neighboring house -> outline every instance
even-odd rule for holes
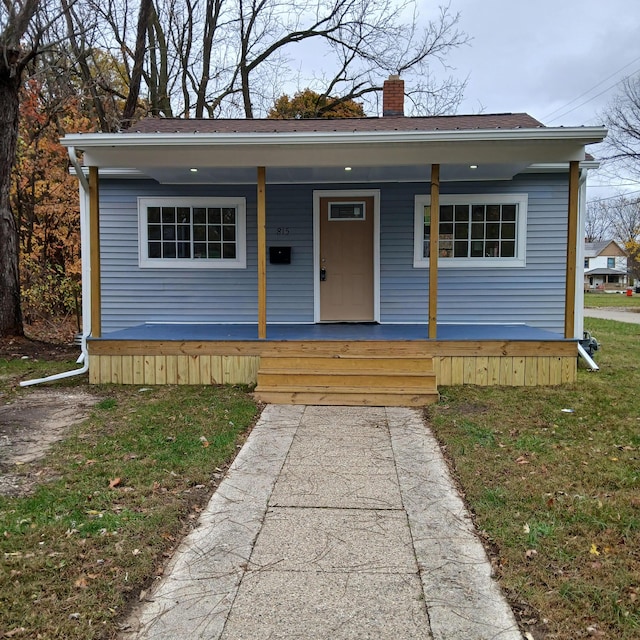
[[[394,76],[385,82],[384,117],[341,120],[207,120],[147,119],[120,134],[70,134],[63,139],[81,179],[87,346],[91,381],[140,384],[237,382],[258,383],[258,397],[266,401],[351,404],[424,404],[437,398],[436,385],[464,384],[545,385],[576,380],[577,338],[582,338],[581,238],[586,170],[595,163],[585,159],[585,145],[602,141],[607,132],[601,127],[546,127],[526,114],[425,117],[403,117],[403,81]],[[82,151],[88,180],[75,156]]]
[[[585,243],[584,250],[584,291],[623,291],[628,285],[627,253],[619,243],[613,240]]]

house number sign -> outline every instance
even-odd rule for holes
[[[285,236],[289,235],[290,231],[290,227],[277,227],[276,234],[276,235],[281,236]]]

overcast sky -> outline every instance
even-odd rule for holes
[[[451,10],[461,13],[460,27],[472,38],[470,44],[453,52],[448,60],[455,68],[454,74],[460,78],[469,77],[464,100],[457,113],[527,112],[548,126],[602,125],[601,113],[620,87],[619,82],[627,75],[640,73],[640,1],[633,0],[451,0]],[[608,182],[620,182],[597,174],[592,176],[589,199],[609,195],[611,191],[596,185]]]
[[[615,93],[614,84],[629,73],[640,72],[640,2],[634,0],[452,0],[451,9],[461,13],[461,26],[472,38],[470,44],[455,51],[448,60],[456,67],[456,75],[469,78],[465,101],[458,112],[476,111],[481,108],[486,112],[525,111],[548,125],[602,124],[598,114]]]

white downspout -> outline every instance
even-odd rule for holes
[[[89,370],[89,358],[86,341],[91,331],[91,308],[90,303],[91,299],[90,282],[90,254],[89,227],[87,218],[89,189],[89,184],[76,155],[74,147],[69,147],[68,151],[70,160],[78,176],[79,182],[80,225],[82,272],[82,322],[81,353],[76,362],[84,364],[81,368],[53,375],[43,378],[20,382],[20,387],[24,387],[63,379],[84,374]]]
[[[586,218],[586,183],[588,170],[582,169],[580,173],[579,182],[579,204],[578,237],[576,275],[575,314],[574,321],[574,337],[582,340],[584,328],[584,246]]]
[[[575,337],[579,340],[583,337],[584,327],[584,245],[586,222],[586,188],[587,170],[583,169],[580,174],[579,185],[579,232],[581,240],[579,239],[577,250],[576,289],[576,299],[575,297],[576,310],[574,324]],[[589,367],[589,370],[594,372],[599,371],[599,366],[578,341],[578,350],[579,356],[583,358]]]

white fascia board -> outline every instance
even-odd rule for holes
[[[74,146],[81,150],[89,148],[116,146],[142,146],[147,147],[170,146],[226,146],[299,145],[340,143],[347,144],[400,143],[453,142],[543,141],[560,140],[591,144],[601,142],[608,132],[605,127],[558,127],[556,128],[522,129],[505,129],[441,131],[309,132],[251,133],[156,133],[70,134],[61,139],[62,146]]]
[[[448,164],[553,163],[585,160],[585,144],[601,141],[607,131],[602,128],[585,128],[572,129],[496,130],[406,132],[313,132],[309,133],[211,134],[75,134],[63,138],[62,143],[84,151],[84,165],[102,168],[131,167],[289,167],[294,166],[325,167],[355,165],[362,167],[424,165],[433,163]]]

